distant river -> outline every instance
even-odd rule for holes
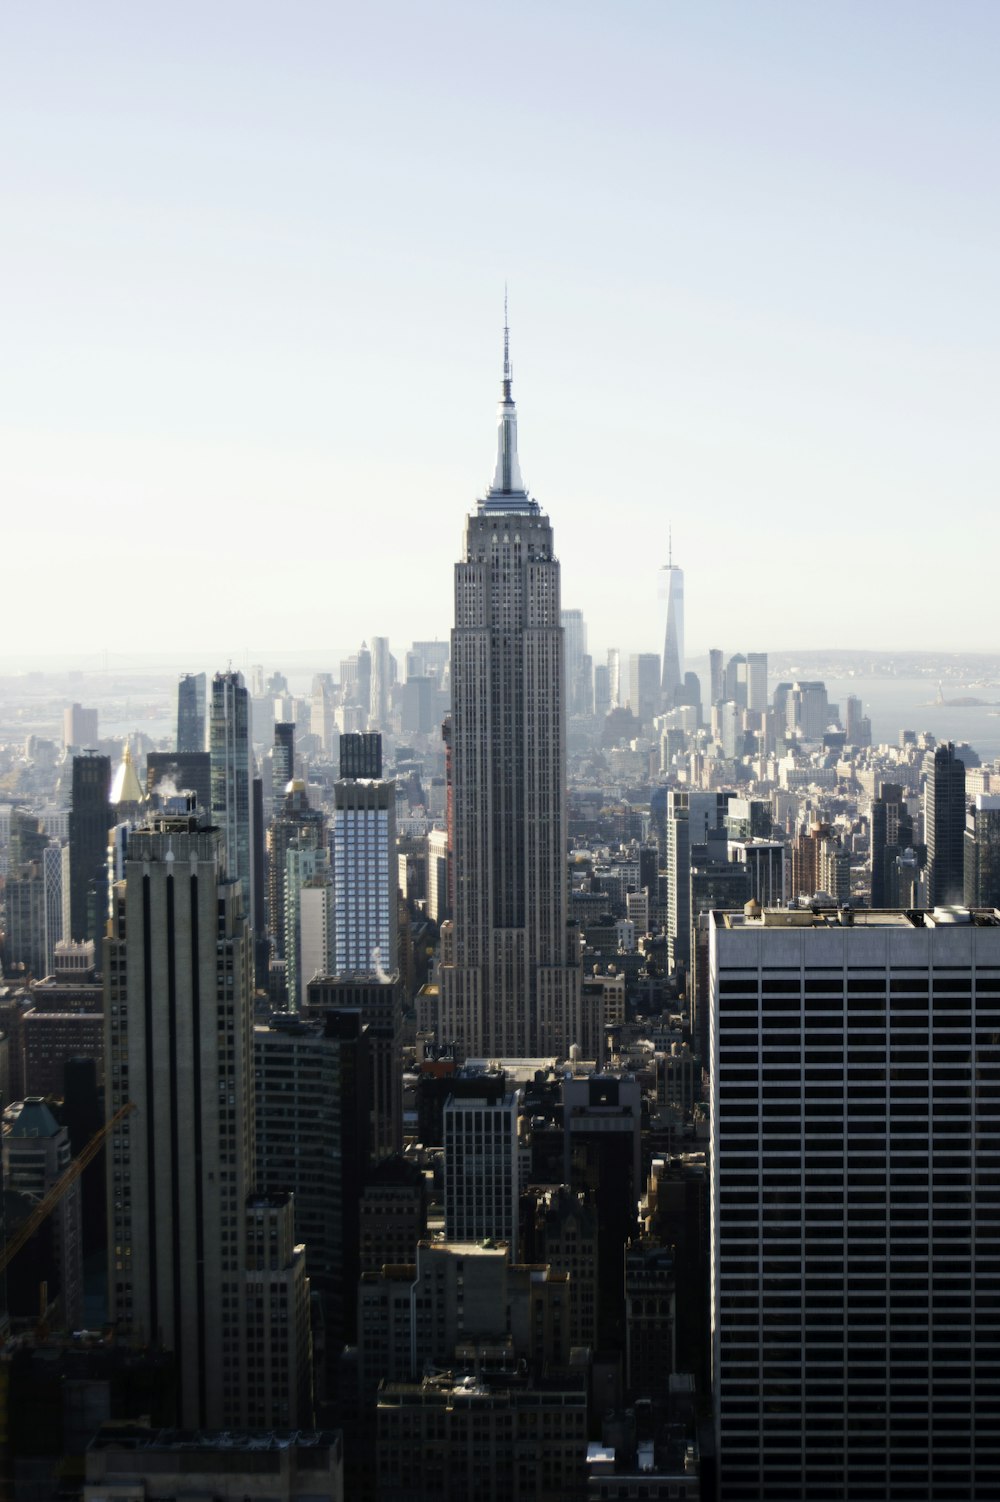
[[[911,679],[855,677],[825,680],[829,699],[839,704],[842,717],[846,699],[851,693],[861,698],[865,714],[871,719],[873,743],[898,744],[900,730],[929,731],[940,741],[967,741],[985,763],[1000,756],[1000,703],[986,707],[956,707],[934,703],[938,686],[936,681],[924,678]],[[967,696],[1000,701],[1000,687],[967,687],[944,682],[943,691],[946,698]]]

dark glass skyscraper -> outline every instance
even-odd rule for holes
[[[70,846],[70,937],[75,940],[93,940],[95,944],[95,963],[100,965],[100,951],[108,914],[107,876],[107,854],[108,832],[113,821],[110,802],[111,764],[109,757],[91,752],[73,757],[71,807],[69,822]]]
[[[225,841],[227,870],[231,879],[240,880],[244,894],[244,911],[252,923],[256,915],[253,825],[253,760],[250,736],[250,698],[239,672],[217,673],[213,679],[210,727],[211,785],[212,822],[221,830]]]
[[[178,685],[177,752],[203,752],[205,747],[206,693],[206,674],[183,674]]]
[[[275,723],[272,759],[272,798],[275,811],[279,808],[294,774],[295,753],[294,748],[295,723],[283,721]]]
[[[964,763],[956,757],[954,745],[950,742],[937,748],[928,760],[924,799],[925,841],[927,848],[927,900],[929,906],[962,903],[964,896],[964,840],[966,807]]]
[[[902,786],[883,782],[878,799],[873,800],[871,811],[871,908],[896,907],[900,901],[896,862],[899,855],[913,846],[913,822],[907,810]]]

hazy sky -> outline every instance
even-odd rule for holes
[[[390,636],[395,645],[448,632],[463,519],[493,470],[504,283],[508,278],[523,475],[554,522],[565,604],[585,609],[592,648],[657,649],[656,576],[672,519],[675,557],[686,569],[688,651],[838,646],[996,650],[998,645],[998,353],[1000,4],[854,0],[463,3],[64,3],[12,0],[0,17],[2,351],[0,362],[3,654],[172,649],[234,657]]]

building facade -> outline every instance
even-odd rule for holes
[[[253,791],[254,762],[251,741],[250,700],[240,672],[216,673],[213,679],[210,722],[211,811],[213,822],[223,833],[229,879],[239,881],[243,892],[245,914],[252,925],[254,920],[256,891],[254,860]]]
[[[475,1055],[565,1056],[580,1031],[580,973],[575,935],[568,925],[564,643],[560,617],[560,573],[550,522],[526,490],[520,475],[507,334],[499,415],[497,464],[492,485],[467,520],[463,556],[455,570],[455,625],[452,635],[452,712],[451,745],[454,877],[454,944],[441,972],[442,1033]]]
[[[964,840],[966,816],[965,783],[965,765],[955,754],[954,744],[948,743],[928,754],[924,795],[924,829],[927,852],[926,884],[928,904],[932,906],[962,903],[964,895]]]
[[[1000,1489],[1000,1437],[994,1420],[1000,1369],[1000,1009],[1000,914],[994,911],[933,913],[863,910],[839,919],[832,913],[711,914],[711,1242],[713,1378],[722,1501],[988,1496]]]
[[[107,1147],[110,1318],[122,1339],[141,1345],[158,1344],[174,1353],[179,1385],[179,1421],[192,1428],[239,1422],[246,1353],[242,1336],[242,1285],[245,1204],[254,1169],[254,1079],[252,1045],[252,954],[240,883],[227,877],[220,831],[198,829],[194,817],[162,820],[130,836],[125,880],[116,887],[106,969],[107,1112],[109,1119],[129,1101],[136,1108],[115,1126]]]

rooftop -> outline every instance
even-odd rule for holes
[[[870,909],[847,907],[815,907],[809,908],[787,909],[770,909],[734,912],[714,911],[712,917],[715,927],[729,930],[828,928],[858,927],[884,929],[908,929],[965,926],[990,927],[1000,926],[1000,909],[968,908],[959,906],[937,907],[931,910]]]

